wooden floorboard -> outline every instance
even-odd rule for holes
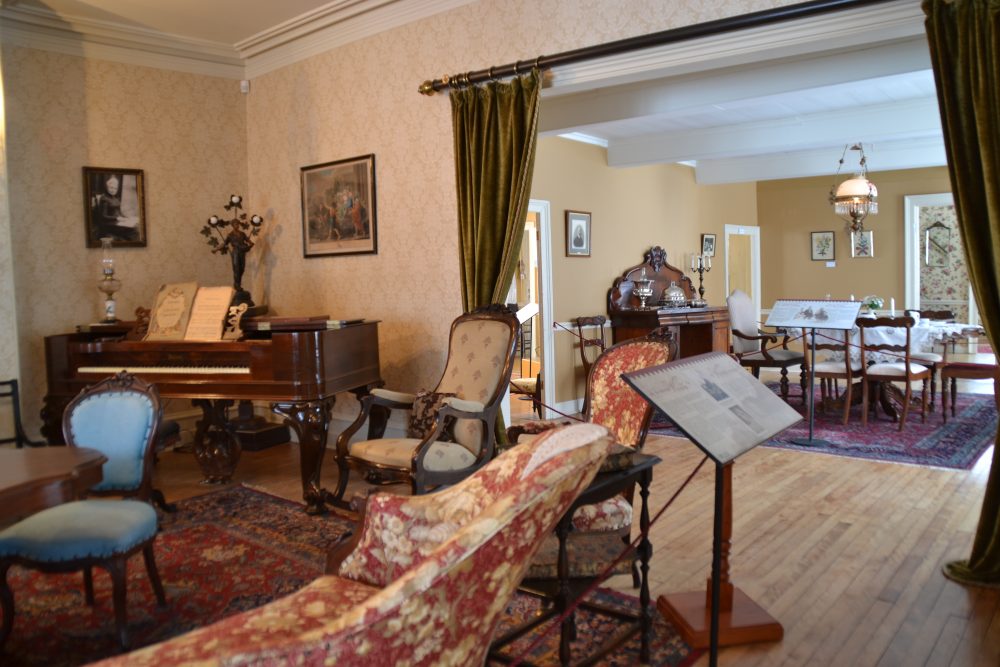
[[[722,649],[720,664],[745,667],[841,665],[849,667],[931,665],[971,667],[1000,665],[1000,591],[961,586],[942,577],[942,564],[969,555],[993,450],[972,471],[954,471],[852,459],[759,446],[737,461],[734,471],[734,524],[731,561],[733,581],[782,623],[786,633],[783,642]],[[654,553],[650,579],[654,598],[661,593],[704,590],[711,558],[713,466],[705,466],[652,530]],[[301,498],[296,445],[284,445],[260,452],[244,452],[235,480],[293,500]],[[646,448],[664,460],[655,470],[651,507],[658,510],[700,460],[701,452],[685,440],[651,436]],[[162,454],[155,479],[171,501],[213,490],[200,484],[193,455],[169,452]],[[324,470],[324,484],[331,488],[337,479],[330,451]],[[607,585],[631,592],[631,577],[616,577]],[[367,487],[354,481],[350,493]],[[707,655],[695,664],[708,665]]]

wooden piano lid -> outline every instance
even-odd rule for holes
[[[608,312],[613,315],[617,310],[639,310],[640,299],[633,294],[633,287],[645,268],[645,277],[653,281],[653,293],[647,301],[647,309],[655,310],[664,291],[674,281],[683,289],[688,300],[695,298],[696,291],[690,278],[685,275],[682,270],[668,263],[665,250],[659,246],[653,246],[644,255],[644,262],[625,270],[623,274],[615,279],[608,293]]]

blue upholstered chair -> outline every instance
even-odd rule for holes
[[[0,608],[3,614],[0,642],[0,649],[12,630],[14,611],[13,594],[7,582],[8,569],[15,564],[45,572],[64,572],[83,571],[86,601],[92,606],[94,602],[92,567],[99,566],[107,570],[112,580],[116,630],[123,649],[128,645],[126,614],[126,562],[134,553],[142,552],[149,577],[159,604],[165,604],[165,595],[155,566],[153,543],[159,526],[156,511],[149,502],[154,441],[161,415],[161,406],[155,387],[124,372],[84,389],[66,408],[62,425],[67,446],[80,446],[100,450],[108,459],[103,468],[103,480],[91,490],[94,494],[132,495],[139,499],[109,500],[82,499],[55,506],[39,512],[0,532]]]

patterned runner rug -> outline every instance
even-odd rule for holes
[[[947,424],[943,424],[939,395],[933,412],[928,411],[926,423],[921,423],[919,409],[912,408],[903,431],[879,408],[875,420],[870,415],[867,428],[861,426],[861,405],[853,405],[847,426],[842,424],[842,411],[828,409],[824,415],[817,406],[813,439],[829,441],[829,445],[795,445],[790,440],[809,437],[808,412],[797,395],[792,396],[791,405],[803,415],[803,420],[764,444],[768,446],[883,461],[956,469],[971,469],[986,449],[993,445],[997,430],[997,412],[993,395],[959,393],[955,417],[949,416]],[[656,413],[650,431],[663,435],[682,435],[677,427],[663,414]],[[819,391],[817,387],[815,403],[819,406]],[[798,387],[793,385],[792,392],[797,393]],[[777,392],[777,384],[769,385]]]
[[[302,512],[302,506],[246,487],[234,486],[181,502],[177,514],[161,515],[161,529],[155,547],[158,569],[166,592],[167,607],[158,608],[140,556],[129,561],[127,594],[129,627],[133,649],[150,644],[252,608],[297,590],[322,573],[327,549],[351,526],[344,519],[332,516],[311,517]],[[89,608],[84,601],[82,574],[40,574],[15,566],[8,575],[15,598],[14,626],[0,659],[0,665],[67,666],[83,664],[119,653],[114,632],[110,579],[103,570],[95,569],[95,607]],[[681,667],[696,657],[655,611],[654,665]],[[578,620],[578,647],[594,646],[616,633],[617,623],[583,614]],[[618,650],[605,664],[618,665],[637,664],[638,642],[634,641]],[[542,664],[548,664],[548,656],[557,655],[558,634],[553,632],[532,656]],[[595,595],[637,609],[637,598],[601,589]],[[519,595],[510,605],[511,615],[529,613],[533,600]]]

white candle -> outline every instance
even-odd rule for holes
[[[704,265],[707,270],[711,270],[711,257],[705,254],[704,259]]]
[[[692,270],[696,270],[697,268],[696,264],[697,260],[696,259],[696,255],[692,254],[691,257],[691,268]]]
[[[890,298],[890,306],[891,316],[895,316],[896,312],[895,311],[895,302],[894,298]]]

